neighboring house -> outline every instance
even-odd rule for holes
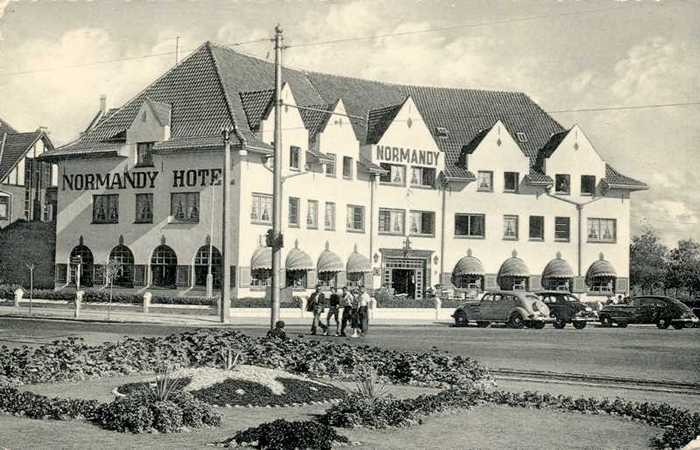
[[[6,122],[0,118],[0,228],[3,228],[15,221],[20,220],[52,222],[55,218],[57,171],[56,165],[39,161],[35,159],[45,151],[53,150],[53,146],[44,128],[40,128],[31,132],[18,132]]]

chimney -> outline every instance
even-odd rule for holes
[[[100,112],[103,116],[105,114],[107,110],[107,106],[106,101],[107,103],[107,98],[104,94],[100,96]]]
[[[48,134],[48,127],[44,126],[39,126],[37,129],[37,131],[42,132],[45,134]]]

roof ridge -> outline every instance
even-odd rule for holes
[[[224,97],[229,117],[231,121],[234,134],[239,140],[244,148],[247,143],[246,138],[241,134],[236,121],[231,99],[222,79],[221,72],[219,65],[214,52],[211,51],[211,41],[205,43],[207,52],[208,52],[211,58],[219,85]]]
[[[2,141],[0,145],[0,163],[1,165],[2,161],[5,145],[7,137],[7,132],[4,132],[3,134]]]

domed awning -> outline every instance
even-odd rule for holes
[[[367,273],[372,272],[372,268],[370,260],[366,257],[357,251],[357,247],[356,245],[353,252],[348,259],[346,267],[346,273]]]
[[[315,266],[311,257],[306,253],[298,248],[298,241],[297,241],[294,248],[290,250],[287,256],[285,265],[287,270],[302,270],[306,271],[315,269]]]
[[[466,256],[463,257],[458,261],[453,270],[453,276],[470,275],[479,276],[483,276],[485,273],[483,266],[480,260],[472,255],[471,249],[469,249]]]
[[[498,278],[505,277],[529,277],[530,273],[528,268],[524,261],[521,258],[517,257],[517,252],[513,250],[513,256],[504,261],[498,273]]]
[[[317,273],[330,272],[340,272],[344,270],[344,265],[340,257],[334,252],[330,251],[328,242],[326,242],[326,248],[319,257],[317,265]]]
[[[542,274],[542,278],[545,279],[560,278],[558,279],[567,278],[574,278],[574,273],[571,267],[566,260],[562,258],[560,253],[557,253],[556,258],[551,260],[545,267]]]
[[[258,247],[255,251],[251,259],[251,270],[272,270],[272,249],[269,247]]]
[[[598,260],[591,264],[586,274],[586,281],[588,282],[594,278],[609,277],[617,277],[615,269],[610,262],[604,259],[604,255],[601,253]]]

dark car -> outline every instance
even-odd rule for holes
[[[629,324],[656,324],[658,328],[665,329],[671,326],[676,329],[681,329],[685,327],[693,327],[699,320],[693,313],[690,308],[678,300],[670,297],[649,295],[634,297],[621,304],[608,304],[599,313],[600,322],[604,326],[611,326],[615,324],[623,328]]]
[[[558,329],[563,329],[568,323],[572,323],[575,329],[584,329],[588,322],[598,321],[598,315],[591,307],[584,304],[575,296],[568,292],[564,291],[539,291],[535,293],[549,308],[550,312],[550,316],[554,319],[553,326]]]

